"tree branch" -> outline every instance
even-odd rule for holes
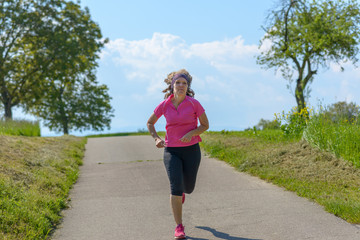
[[[5,40],[4,39],[3,46],[4,48],[7,47],[7,50],[3,58],[0,60],[4,61],[0,63],[2,65],[6,60],[9,54],[12,47],[15,43],[18,38],[20,37],[24,30],[23,28],[19,29],[18,25],[14,20],[13,23],[11,27],[9,28],[11,29],[8,33]],[[6,44],[10,38],[10,36],[14,34],[16,31],[17,29],[18,31],[13,38],[10,44],[6,46]],[[21,9],[21,5],[20,7],[21,1],[19,1],[17,7],[16,5],[16,9]],[[23,9],[27,11],[28,10],[30,6],[28,4],[27,7]],[[27,30],[30,31],[30,28]]]
[[[17,91],[20,93],[22,93],[23,89],[28,78],[29,78],[34,74],[40,70],[40,65],[37,66],[37,67],[33,69],[34,70],[28,73],[28,74],[23,77],[18,88],[15,88],[14,87],[12,95],[13,94]],[[47,68],[53,60],[54,58],[55,57],[51,57],[47,62],[45,66],[45,68]],[[37,82],[33,80],[29,86],[29,87],[31,90],[33,85],[34,86]],[[17,105],[20,101],[18,98],[17,100],[13,100],[17,102]],[[42,73],[41,72],[40,77],[44,74]]]
[[[288,48],[288,40],[289,42],[288,37],[288,16],[290,12],[290,11],[293,6],[297,1],[298,0],[291,0],[291,2],[286,12],[285,13],[284,19],[285,25],[285,30],[284,41],[285,45],[283,51],[284,53]]]
[[[295,56],[291,56],[289,57],[293,60],[297,67],[300,72],[301,66],[300,68],[300,63],[299,62]]]
[[[311,67],[311,63],[309,57],[306,61],[308,69],[308,73],[307,75],[303,81],[303,88],[305,88],[309,81],[312,77],[314,75],[317,73],[317,70],[312,70]]]

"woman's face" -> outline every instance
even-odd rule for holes
[[[186,95],[188,87],[188,83],[185,78],[180,78],[175,81],[173,91],[174,89],[174,94],[179,95]]]

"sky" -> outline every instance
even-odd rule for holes
[[[259,43],[265,33],[262,27],[269,12],[277,1],[269,0],[184,0],[180,1],[158,0],[154,1],[142,0],[121,1],[117,0],[81,0],[82,8],[88,7],[93,20],[100,26],[103,36],[110,41],[102,50],[97,71],[97,78],[100,84],[107,84],[115,115],[111,123],[111,129],[106,129],[101,132],[89,131],[69,131],[72,135],[82,136],[90,134],[128,132],[145,130],[147,120],[155,108],[164,98],[162,90],[166,88],[164,81],[168,73],[184,68],[193,76],[192,88],[195,92],[195,97],[205,108],[212,131],[229,130],[243,130],[257,124],[261,118],[273,121],[275,113],[287,112],[297,104],[293,95],[295,84],[288,89],[288,82],[272,69],[267,70],[256,63],[256,56],[260,54]],[[341,101],[360,103],[360,70],[347,63],[343,73],[337,64],[331,64],[328,69],[320,69],[310,87],[312,91],[309,100],[310,106],[316,106],[320,103],[326,105]],[[41,126],[42,136],[53,136],[62,135]],[[165,131],[165,120],[162,116],[155,126],[158,131]],[[20,110],[14,113],[15,118],[23,116]]]

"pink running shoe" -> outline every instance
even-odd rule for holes
[[[182,204],[184,204],[185,200],[185,193],[183,193],[182,196]]]
[[[176,227],[174,237],[175,235],[175,239],[186,239],[186,236],[184,230],[184,226],[181,224],[180,224]]]

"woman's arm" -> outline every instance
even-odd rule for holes
[[[150,116],[150,117],[147,122],[147,126],[149,131],[151,135],[155,140],[155,143],[158,148],[163,148],[165,145],[165,141],[160,138],[157,133],[154,126],[158,119],[154,113]]]
[[[200,126],[184,135],[180,140],[183,142],[190,142],[192,138],[192,137],[197,136],[204,132],[209,128],[209,124],[207,116],[205,112],[199,117]]]

